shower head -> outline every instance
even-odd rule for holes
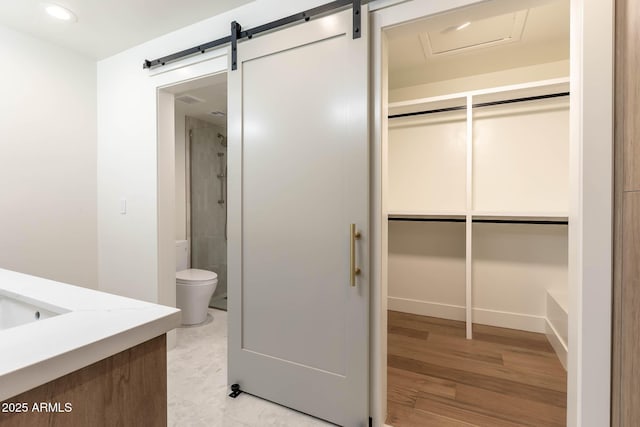
[[[223,147],[227,147],[227,137],[220,133],[218,133],[217,136],[220,141],[220,143]]]

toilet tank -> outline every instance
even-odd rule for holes
[[[188,269],[189,242],[186,240],[176,240],[176,271],[180,271]]]

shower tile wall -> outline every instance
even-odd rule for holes
[[[209,305],[226,309],[227,275],[227,260],[225,231],[226,195],[225,178],[221,180],[218,175],[226,175],[225,167],[226,163],[227,149],[221,143],[217,133],[226,134],[226,130],[204,121],[190,117],[186,117],[186,132],[192,131],[190,146],[191,249],[191,267],[213,271],[218,274],[218,285]],[[218,200],[225,200],[219,204]]]

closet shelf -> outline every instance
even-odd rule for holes
[[[388,104],[390,115],[403,115],[417,110],[426,109],[430,110],[435,109],[445,109],[458,106],[463,106],[467,96],[471,96],[474,102],[486,103],[508,99],[541,96],[559,92],[565,92],[569,90],[569,78],[556,78],[553,79],[510,85],[463,92],[445,95],[393,102]]]
[[[532,222],[530,221],[553,222],[568,222],[568,213],[564,212],[483,212],[475,211],[471,213],[473,220],[492,220],[513,221]]]
[[[405,211],[392,211],[387,213],[388,220],[448,220],[464,222],[466,219],[466,212],[462,211],[433,211],[427,212]]]

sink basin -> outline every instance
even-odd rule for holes
[[[0,292],[0,330],[12,328],[28,323],[42,320],[56,316],[65,312],[67,310],[61,309],[57,310],[49,305],[45,306],[37,301],[29,300],[9,294],[5,292]]]

